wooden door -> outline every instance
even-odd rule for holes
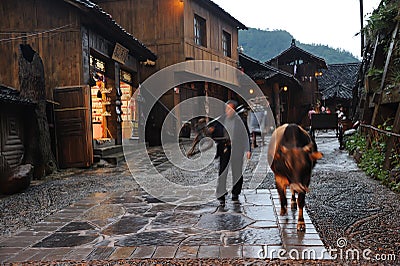
[[[54,100],[60,104],[55,107],[58,155],[59,166],[60,168],[83,167],[90,167],[93,163],[93,151],[92,132],[90,106],[90,90],[89,86],[78,86],[74,87],[68,87],[56,88],[54,92]]]

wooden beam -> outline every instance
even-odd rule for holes
[[[363,106],[361,120],[365,123],[371,124],[372,119],[371,118],[372,116],[370,108],[370,103],[372,99],[370,91],[370,86],[369,79],[367,76],[368,71],[367,69],[364,78],[364,85],[366,94],[365,95],[365,101]],[[372,55],[369,65],[370,70],[374,64],[375,59],[376,57],[377,49],[379,42],[379,34],[376,38]]]
[[[380,86],[379,90],[379,94],[380,93],[378,102],[375,106],[375,107],[371,123],[371,124],[376,126],[378,113],[379,113],[382,100],[382,92],[384,88],[387,75],[393,51],[394,46],[396,41],[396,38],[399,27],[399,22],[397,22],[394,31],[393,31],[390,45],[387,56]]]
[[[275,111],[275,115],[276,125],[277,127],[281,125],[281,112],[280,95],[280,90],[278,82],[273,84],[274,101]]]

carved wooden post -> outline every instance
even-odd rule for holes
[[[35,111],[30,120],[27,130],[28,134],[27,137],[26,154],[25,161],[35,166],[34,175],[35,178],[43,178],[46,174],[50,174],[56,170],[56,161],[51,149],[51,142],[49,130],[46,113],[46,102],[45,83],[43,63],[39,55],[29,45],[21,44],[18,62],[19,68],[19,74],[20,94],[22,97],[31,99],[37,103]]]

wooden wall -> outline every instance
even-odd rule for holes
[[[176,63],[183,62],[188,58],[200,60],[212,60],[226,63],[235,67],[238,60],[238,30],[224,21],[216,14],[209,11],[192,0],[186,0],[182,2],[179,0],[100,0],[96,2],[107,12],[110,13],[117,22],[147,46],[151,50],[158,55],[157,64],[157,70]],[[207,47],[202,47],[194,44],[194,15],[195,13],[207,20]],[[222,32],[223,30],[231,34],[232,42],[232,58],[223,56],[222,47]]]
[[[317,95],[315,94],[318,90],[317,81],[315,77],[315,73],[317,70],[317,65],[311,63],[299,64],[297,68],[296,78],[299,80],[303,87],[302,91],[298,95],[294,101],[294,105],[297,106],[307,105],[314,104],[317,99]],[[293,65],[280,65],[279,68],[289,73],[293,73]],[[311,76],[311,81],[310,79]]]
[[[192,0],[190,1],[185,1],[185,25],[184,29],[185,47],[185,57],[201,60],[212,60],[228,64],[237,67],[236,63],[239,59],[237,48],[238,46],[238,32],[237,28],[224,21],[216,14],[210,11]],[[207,40],[207,47],[204,47],[194,44],[194,14],[198,15],[206,20]],[[232,43],[231,48],[232,56],[230,57],[223,56],[222,41],[222,32],[224,31],[231,34],[231,41]]]
[[[52,88],[59,86],[75,85],[83,83],[81,70],[82,68],[82,48],[79,17],[76,8],[62,1],[46,0],[39,1],[25,0],[11,1],[13,0],[3,0],[1,4],[0,15],[0,53],[2,65],[7,67],[0,67],[0,83],[19,89],[18,74],[18,56],[19,44],[25,42],[38,52],[44,62],[46,85],[46,96],[49,100],[53,98]],[[23,34],[27,35],[26,39],[20,38]]]
[[[183,34],[184,24],[183,18],[184,4],[179,0],[138,0],[101,0],[96,2],[107,12],[111,14],[116,21],[136,38],[143,43],[158,56],[156,68],[157,70],[165,67],[185,60],[183,50]]]

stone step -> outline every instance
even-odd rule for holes
[[[101,157],[103,158],[100,158],[106,161],[111,164],[116,165],[120,165],[118,164],[124,161],[125,161],[125,153],[128,156],[134,152],[132,151],[133,152],[124,153],[122,150],[121,152],[115,153]]]
[[[123,150],[122,145],[111,145],[113,146],[100,147],[96,147],[94,150],[94,155],[100,155],[103,159],[103,157],[118,153],[121,153]]]
[[[122,153],[118,153],[104,156],[101,158],[111,164],[116,165],[117,165],[125,160],[125,158],[124,153],[120,152]]]

